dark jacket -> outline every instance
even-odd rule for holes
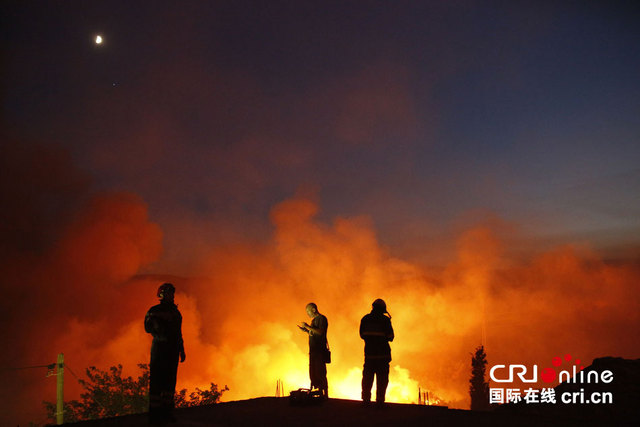
[[[315,329],[319,329],[324,332],[321,334],[316,334],[312,332],[309,335],[309,352],[313,354],[325,354],[327,347],[327,337],[328,321],[326,317],[322,314],[318,314],[318,316],[314,317],[310,325],[312,327]]]
[[[389,344],[394,338],[394,333],[390,318],[380,311],[374,309],[362,318],[360,326],[360,336],[365,342],[365,359],[382,359],[391,360],[391,350]]]
[[[178,351],[184,351],[184,345],[181,331],[182,317],[176,305],[162,300],[160,303],[150,308],[146,314],[144,323],[146,332],[152,334],[154,344],[159,344],[168,345],[172,347],[175,345]]]

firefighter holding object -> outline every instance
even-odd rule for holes
[[[391,322],[391,315],[387,312],[386,303],[381,299],[377,299],[373,302],[371,312],[362,318],[359,331],[361,337],[365,342],[364,355],[365,353],[365,360],[363,369],[362,388],[362,399],[365,404],[371,403],[371,389],[373,384],[374,376],[376,377],[376,403],[380,406],[384,406],[386,390],[389,379],[389,364],[391,360],[391,351],[389,343],[394,340],[394,333]]]
[[[319,312],[316,303],[310,303],[305,307],[308,316],[312,319],[311,324],[302,321],[298,326],[301,330],[309,335],[309,370],[311,390],[318,389],[323,399],[328,399],[328,387],[326,363],[330,363],[330,354],[328,348],[327,337],[328,321],[326,317]]]

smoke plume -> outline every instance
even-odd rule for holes
[[[386,300],[395,331],[389,401],[415,403],[418,386],[452,407],[467,408],[471,351],[484,343],[490,365],[502,363],[549,364],[554,356],[571,353],[585,361],[604,355],[637,357],[639,346],[627,333],[640,325],[639,270],[632,264],[606,262],[589,247],[568,244],[513,260],[495,223],[469,227],[456,240],[456,255],[438,272],[394,256],[379,242],[373,222],[366,216],[320,220],[320,204],[312,198],[297,196],[276,204],[270,212],[271,234],[265,240],[243,240],[200,248],[187,276],[172,276],[161,271],[162,228],[150,219],[145,201],[131,193],[90,193],[83,184],[83,174],[68,165],[36,185],[69,200],[54,218],[36,218],[49,199],[36,193],[21,203],[8,204],[4,214],[8,220],[32,224],[34,234],[48,238],[22,242],[16,229],[3,230],[3,322],[9,348],[2,355],[3,366],[16,368],[51,363],[63,351],[71,374],[66,376],[66,399],[76,398],[81,391],[72,374],[80,375],[88,365],[103,368],[122,363],[127,374],[137,375],[136,363],[147,363],[150,341],[141,324],[147,308],[156,303],[155,292],[160,283],[171,280],[177,287],[176,300],[182,313],[187,360],[180,366],[178,388],[206,388],[210,382],[230,386],[225,399],[233,400],[274,394],[277,379],[283,381],[286,390],[308,385],[307,338],[294,325],[306,319],[305,304],[314,301],[329,320],[328,337],[333,357],[328,373],[331,396],[359,399],[363,344],[358,335],[358,323],[376,297]],[[54,379],[45,377],[46,369],[10,370],[2,387],[2,397],[13,409],[12,418],[42,414],[40,401],[55,399]],[[7,201],[21,194],[19,180],[3,189]],[[17,177],[22,169],[14,163],[6,168]],[[440,243],[426,241],[425,251]]]

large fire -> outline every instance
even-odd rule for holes
[[[176,300],[184,317],[183,331],[188,360],[180,366],[178,388],[207,388],[210,382],[230,386],[224,400],[275,395],[278,380],[289,390],[308,386],[307,338],[295,325],[306,319],[305,304],[314,302],[329,321],[328,337],[334,361],[328,366],[329,392],[335,398],[359,399],[364,345],[358,334],[359,321],[377,297],[386,300],[396,335],[387,397],[390,402],[419,403],[419,390],[429,393],[429,402],[467,409],[471,351],[484,342],[490,363],[543,363],[555,355],[570,351],[586,361],[602,355],[637,357],[640,345],[626,334],[640,325],[637,267],[609,264],[587,249],[566,245],[516,263],[503,253],[503,245],[491,227],[473,227],[459,237],[457,255],[441,271],[427,275],[421,266],[391,256],[378,242],[371,223],[365,218],[337,218],[329,225],[316,219],[317,204],[307,199],[291,199],[272,209],[273,237],[268,242],[219,247],[202,254],[189,278],[150,275],[161,250],[161,230],[148,219],[145,205],[134,196],[106,195],[99,197],[66,232],[52,251],[39,257],[15,258],[6,275],[25,286],[8,294],[14,303],[9,320],[24,327],[10,337],[17,345],[9,350],[9,366],[42,362],[49,363],[62,351],[70,367],[79,374],[87,366],[107,367],[121,362],[127,374],[137,375],[136,364],[147,362],[150,340],[141,326],[144,313],[155,301],[154,292],[160,282],[171,279],[178,289]],[[3,391],[32,412],[39,410],[41,400],[54,400],[54,382],[33,374],[12,373]],[[67,382],[66,399],[76,398],[81,389],[71,376]]]

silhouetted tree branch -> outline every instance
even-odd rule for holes
[[[196,387],[196,391],[189,394],[189,399],[186,400],[187,390],[183,389],[176,393],[175,400],[175,407],[189,407],[213,404],[218,403],[223,393],[229,390],[226,384],[223,389],[219,390],[217,384],[211,383],[209,390],[201,390]]]
[[[487,410],[490,408],[489,401],[489,385],[485,380],[486,364],[487,366],[486,354],[483,346],[479,346],[476,350],[471,359],[472,373],[470,381],[471,410]]]
[[[85,390],[80,396],[80,400],[73,400],[64,403],[64,423],[141,413],[148,411],[149,401],[149,366],[145,364],[137,364],[142,371],[136,380],[131,377],[122,378],[122,365],[112,366],[105,372],[93,366],[86,369],[87,380],[78,380]],[[211,383],[210,390],[202,390],[198,388],[187,396],[187,390],[183,389],[176,393],[175,402],[177,407],[187,407],[218,403],[223,393],[228,390],[227,386],[219,390],[217,384]],[[56,404],[53,402],[43,401],[49,419],[55,421]]]

